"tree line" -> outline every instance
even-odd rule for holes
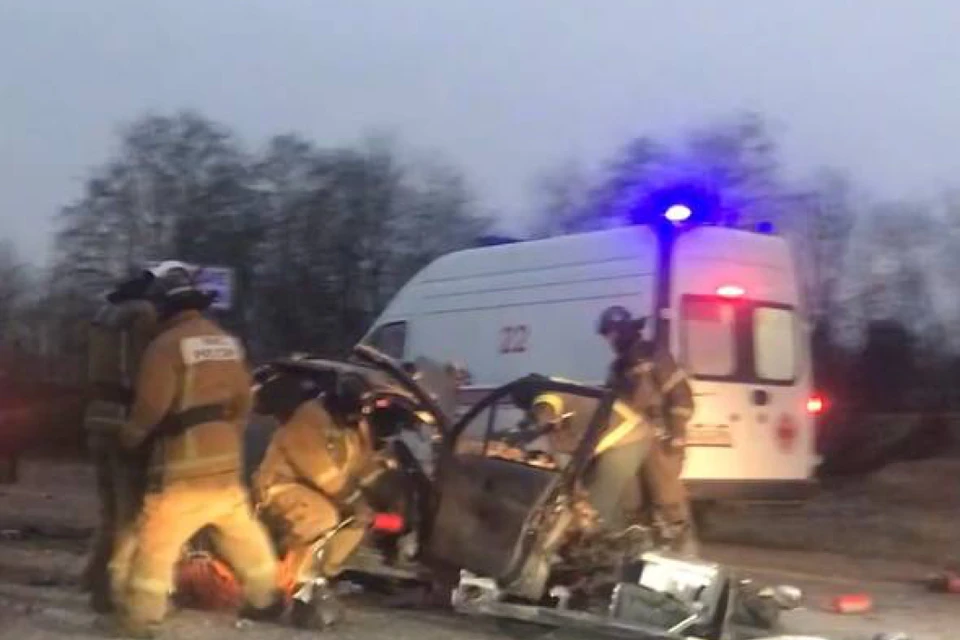
[[[79,377],[85,352],[85,324],[99,296],[111,283],[145,261],[170,258],[234,268],[236,276],[235,308],[223,320],[243,337],[256,358],[297,350],[337,356],[355,342],[392,295],[416,271],[438,255],[473,245],[479,237],[496,232],[496,218],[516,213],[487,211],[464,174],[446,159],[416,157],[391,136],[371,136],[348,146],[324,146],[295,133],[279,134],[258,150],[247,149],[229,128],[193,111],[166,115],[145,115],[120,129],[115,153],[92,169],[81,193],[59,212],[52,261],[44,271],[25,267],[10,244],[0,245],[0,328],[4,345],[13,352],[36,354],[62,376]],[[960,191],[934,195],[927,201],[878,202],[839,170],[824,169],[799,178],[787,173],[776,135],[764,118],[749,112],[710,122],[673,141],[643,135],[627,141],[595,167],[573,158],[545,171],[536,182],[531,238],[625,224],[631,211],[651,189],[692,178],[717,190],[730,224],[747,227],[766,220],[791,239],[804,280],[804,291],[824,361],[848,358],[832,365],[834,373],[896,334],[925,371],[951,372],[960,320],[960,307],[952,303],[960,273]]]

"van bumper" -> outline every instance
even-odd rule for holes
[[[755,502],[803,502],[816,495],[819,489],[819,483],[815,480],[706,480],[692,479],[685,482],[692,500],[708,502],[744,501]]]

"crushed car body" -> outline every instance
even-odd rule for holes
[[[373,531],[353,568],[384,575],[443,580],[452,607],[461,612],[634,638],[728,640],[739,585],[721,565],[655,552],[647,529],[636,524],[614,530],[601,526],[582,489],[582,480],[614,406],[614,396],[605,389],[531,374],[494,390],[459,416],[453,415],[456,381],[442,366],[426,360],[403,365],[369,347],[358,346],[349,362],[302,358],[274,361],[264,367],[319,382],[323,403],[352,402],[351,393],[372,394],[375,399],[369,420],[380,450],[388,452],[395,461],[395,474],[384,477],[391,489],[381,493],[374,486],[369,497],[375,511],[400,514],[403,524],[388,531]],[[542,433],[518,438],[528,426],[497,432],[493,416],[498,409],[523,409],[526,400],[544,392],[575,395],[593,403],[594,413],[573,454],[562,458],[542,449]],[[402,486],[405,494],[397,498],[396,487]]]

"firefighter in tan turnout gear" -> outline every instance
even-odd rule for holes
[[[230,565],[242,584],[248,617],[260,619],[281,615],[283,604],[275,585],[277,562],[268,534],[253,514],[247,493],[241,483],[241,434],[251,410],[251,378],[240,343],[201,313],[213,299],[195,287],[191,269],[179,263],[165,263],[144,275],[150,280],[148,298],[157,306],[160,330],[146,351],[140,368],[131,415],[120,431],[121,441],[129,450],[149,447],[147,492],[136,527],[135,552],[125,579],[124,601],[118,612],[118,630],[136,637],[150,637],[167,612],[174,569],[185,543],[201,529],[209,525],[216,550]]]
[[[145,292],[141,277],[123,283],[110,293],[90,326],[88,374],[91,396],[85,411],[84,424],[96,472],[100,519],[84,576],[85,587],[91,592],[91,605],[99,612],[108,612],[113,606],[108,564],[115,553],[121,557],[129,555],[133,525],[139,512],[144,488],[144,461],[142,457],[123,450],[118,443],[119,430],[127,418],[133,395],[133,385],[143,353],[156,330],[156,313],[152,304],[141,298]]]
[[[658,348],[641,337],[645,319],[634,319],[626,308],[615,306],[603,311],[598,324],[598,333],[608,340],[616,356],[610,368],[608,383],[620,400],[639,414],[654,430],[656,437],[640,469],[640,485],[644,509],[652,511],[653,523],[662,544],[679,553],[697,555],[698,549],[687,492],[681,478],[684,459],[685,431],[694,410],[693,394],[686,375],[667,350]]]
[[[253,481],[260,515],[272,531],[281,551],[283,568],[289,575],[288,593],[292,596],[292,622],[301,628],[325,628],[339,621],[343,613],[327,583],[340,572],[344,563],[361,542],[372,515],[362,490],[373,482],[385,468],[374,454],[359,388],[352,395],[356,402],[342,401],[335,408],[318,396],[318,388],[293,376],[274,372],[263,381],[257,394],[257,412],[275,417],[280,423]]]

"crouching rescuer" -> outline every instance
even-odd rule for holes
[[[240,343],[203,314],[213,299],[195,286],[191,268],[169,261],[144,275],[150,281],[147,296],[156,307],[160,324],[158,334],[144,353],[130,417],[120,431],[121,443],[130,450],[149,449],[148,480],[142,511],[137,523],[134,550],[128,569],[117,563],[115,582],[125,585],[123,605],[118,612],[119,630],[134,637],[152,637],[154,627],[166,616],[175,566],[186,543],[202,528],[209,527],[216,550],[238,576],[246,603],[244,615],[257,620],[282,615],[283,602],[276,585],[277,562],[268,534],[253,514],[248,495],[241,482],[241,434],[251,412],[251,377]]]
[[[318,390],[311,384],[282,373],[272,373],[262,382],[257,395],[257,412],[275,417],[280,423],[254,479],[259,514],[274,535],[281,553],[283,573],[288,574],[286,589],[292,597],[292,622],[298,627],[320,629],[338,622],[343,615],[329,584],[361,542],[373,516],[363,493],[386,467],[374,453],[364,407],[362,386],[338,395],[337,400],[327,396],[318,398]]]

